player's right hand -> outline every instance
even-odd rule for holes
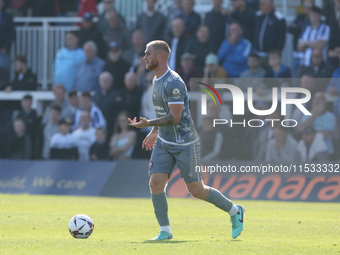
[[[155,141],[156,141],[158,134],[153,132],[150,132],[145,138],[142,143],[142,149],[146,148],[146,151],[151,151],[153,149]]]

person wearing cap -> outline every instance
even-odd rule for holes
[[[75,139],[70,132],[71,130],[72,121],[68,118],[64,118],[59,121],[58,125],[59,129],[59,132],[53,135],[50,142],[50,153],[49,158],[52,159],[77,159],[78,155],[78,150],[76,146],[76,141]]]
[[[313,127],[309,126],[303,130],[302,135],[302,139],[299,141],[297,146],[298,160],[305,162],[317,161],[328,160],[329,158],[328,150],[322,134],[317,132],[316,131]]]
[[[190,85],[190,78],[200,78],[201,76],[199,69],[195,64],[194,59],[195,61],[195,57],[192,54],[188,53],[184,53],[181,57],[181,64],[180,62],[181,67],[178,70],[178,74],[180,75],[187,87],[188,92],[189,91],[191,90]]]
[[[213,84],[217,83],[219,79],[222,79],[227,78],[227,74],[223,68],[219,65],[218,58],[215,54],[210,54],[206,56],[205,61],[204,73],[203,78],[203,82],[208,83],[206,82]],[[210,80],[208,82],[208,79],[212,79]]]
[[[319,7],[315,6],[311,6],[309,14],[309,19],[311,24],[303,31],[298,42],[298,50],[303,53],[303,57],[300,62],[300,66],[310,66],[312,61],[312,55],[314,50],[317,49],[321,50],[323,54],[323,59],[327,61],[327,54],[328,44],[330,37],[330,30],[329,26],[321,22],[322,11]]]
[[[229,32],[226,39],[223,42],[219,50],[217,55],[224,69],[227,73],[229,77],[234,78],[238,78],[243,71],[247,70],[247,59],[251,51],[252,47],[251,43],[243,37],[243,31],[241,26],[237,23],[232,23],[229,27]]]
[[[97,56],[98,48],[94,41],[89,41],[84,44],[83,49],[86,57],[85,61],[79,64],[76,74],[74,83],[73,90],[78,91],[99,91],[100,89],[98,82],[98,78],[100,73],[101,73],[105,63],[102,59]]]
[[[78,33],[73,31],[66,32],[66,45],[58,50],[55,58],[54,67],[54,84],[63,84],[66,91],[72,90],[76,73],[78,67],[81,62],[85,61],[85,55],[83,49],[79,48],[79,40]]]
[[[124,60],[122,56],[123,52],[123,50],[120,44],[116,42],[111,42],[109,45],[108,57],[107,58],[103,71],[107,71],[111,73],[114,78],[115,81],[112,87],[112,89],[117,90],[117,91],[123,88],[124,86],[124,78],[125,74],[129,71],[130,67],[129,63]]]
[[[107,47],[102,35],[98,29],[96,25],[93,20],[93,16],[94,17],[92,13],[87,12],[83,14],[83,17],[80,30],[79,31],[79,44],[82,48],[87,41],[92,41],[96,43],[98,50],[98,55],[103,61],[106,57],[106,49]]]

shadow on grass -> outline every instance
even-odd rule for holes
[[[189,240],[191,241],[185,240],[144,240],[146,241],[136,242],[130,242],[133,243],[148,243],[152,244],[159,243],[180,243],[195,242],[199,242],[196,240]]]

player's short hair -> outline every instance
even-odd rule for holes
[[[27,60],[26,56],[22,55],[17,55],[14,59],[14,61],[18,61],[22,63],[27,64]]]
[[[25,96],[21,99],[26,100],[31,100],[32,102],[33,98],[31,95],[27,94],[28,95],[23,95]]]
[[[90,93],[91,92],[85,91],[84,90],[81,94],[82,97],[86,97],[92,99],[92,97]]]
[[[280,50],[271,50],[268,52],[268,56],[271,55],[278,55],[281,59],[282,55],[282,54]]]
[[[169,46],[165,41],[159,40],[154,40],[156,41],[152,41],[147,44],[147,46],[152,46],[155,50],[160,51],[158,50],[164,51],[167,55],[167,57],[169,57],[171,52],[171,50]]]

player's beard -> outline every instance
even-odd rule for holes
[[[157,59],[153,59],[152,61],[147,64],[146,65],[146,69],[149,70],[153,71],[154,70],[158,67],[158,63],[159,64]]]

